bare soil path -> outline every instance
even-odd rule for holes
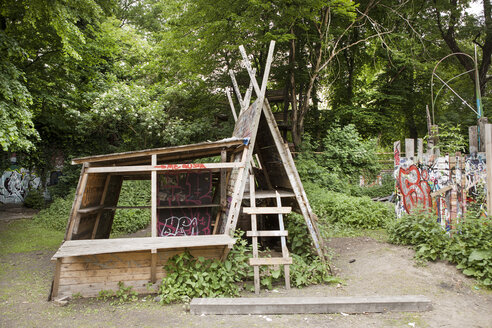
[[[50,259],[55,250],[0,255],[0,327],[212,327],[400,327],[492,327],[492,293],[478,288],[473,280],[468,279],[456,270],[454,266],[442,262],[430,263],[424,267],[415,266],[412,249],[380,242],[368,237],[333,238],[329,244],[336,255],[334,261],[338,273],[346,282],[338,286],[314,286],[302,289],[293,289],[288,292],[281,287],[269,292],[262,291],[261,296],[268,297],[297,296],[403,295],[408,294],[421,294],[431,298],[433,305],[433,311],[421,313],[391,313],[348,315],[344,314],[308,315],[195,316],[188,313],[183,305],[159,305],[150,298],[122,305],[115,305],[95,299],[73,299],[67,306],[59,307],[51,302],[47,302],[53,271]],[[244,292],[243,297],[254,297],[254,293]]]

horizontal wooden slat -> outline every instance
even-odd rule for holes
[[[78,212],[78,213],[83,214],[94,212],[100,210],[102,210],[104,207],[101,205],[97,206],[95,206],[84,208],[79,209]]]
[[[256,191],[255,192],[255,199],[272,198],[276,198],[276,195],[275,190],[258,190]],[[294,192],[290,191],[281,190],[277,190],[280,195],[280,197],[295,197],[295,196]],[[243,199],[249,199],[250,197],[250,193],[245,191]]]
[[[255,208],[249,207],[243,207],[243,213],[248,214],[287,214],[291,213],[292,209],[291,207],[253,207]]]
[[[139,172],[162,171],[204,170],[208,170],[231,169],[244,167],[243,163],[239,162],[232,163],[202,163],[180,164],[149,165],[121,166],[95,167],[89,167],[86,172],[90,174],[99,173],[125,173],[129,172],[134,173]]]
[[[157,209],[178,209],[199,208],[203,208],[220,207],[220,204],[205,204],[201,205],[190,205],[170,206],[157,206]],[[111,207],[104,207],[104,209],[110,209],[114,210],[121,209],[149,209],[152,207],[150,206],[113,206]]]
[[[188,248],[212,246],[231,246],[235,243],[235,239],[227,235],[206,235],[204,236],[161,237],[124,238],[112,239],[78,240],[73,240],[65,241],[52,258],[52,260],[62,257],[90,255],[139,251],[157,249]]]
[[[79,294],[84,297],[93,297],[98,296],[101,290],[109,290],[118,291],[118,282],[102,282],[100,283],[72,284],[68,284],[60,285],[58,293],[59,297],[67,296],[71,296],[74,294]],[[138,293],[149,293],[154,292],[158,289],[159,283],[152,287],[148,288],[149,280],[144,278],[143,280],[129,281],[124,282],[125,286],[131,286],[134,288],[132,290]]]
[[[253,266],[264,265],[288,265],[292,264],[292,258],[288,257],[290,258],[250,258],[249,261],[249,265]]]
[[[271,230],[273,231],[255,231],[257,232],[251,231],[247,231],[247,237],[284,237],[288,236],[288,231],[284,230],[285,231],[275,231]]]

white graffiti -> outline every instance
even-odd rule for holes
[[[27,194],[30,189],[38,189],[41,183],[41,179],[32,174],[27,170],[22,168],[18,171],[5,171],[0,179],[0,202],[5,203],[23,203],[25,198]]]
[[[180,217],[172,216],[167,218],[161,231],[160,237],[169,236],[189,236],[198,235],[198,229],[197,218],[191,219],[187,217]]]

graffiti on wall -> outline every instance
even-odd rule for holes
[[[455,223],[464,215],[466,208],[466,202],[477,201],[483,202],[485,198],[484,186],[486,185],[485,154],[480,153],[464,157],[458,156],[454,157],[444,156],[429,160],[425,158],[416,163],[407,158],[399,157],[399,150],[395,145],[395,168],[394,175],[396,182],[396,190],[397,198],[396,212],[399,217],[405,213],[409,213],[418,206],[429,209],[437,215],[438,220],[446,230],[450,230]]]
[[[31,174],[28,170],[21,168],[22,169],[4,171],[0,179],[0,203],[23,203],[30,189],[38,189],[41,184],[41,179],[33,174]]]
[[[199,172],[173,173],[160,174],[158,181],[158,218],[157,227],[158,235],[163,237],[174,236],[207,235],[211,234],[211,207],[192,207],[195,206],[208,205],[212,204],[212,175],[210,171],[203,171]]]

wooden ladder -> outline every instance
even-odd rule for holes
[[[277,207],[256,207],[255,188],[255,184],[254,175],[250,175],[250,207],[243,207],[243,213],[251,215],[251,231],[247,231],[247,236],[252,238],[253,254],[253,258],[250,258],[249,263],[254,268],[254,279],[255,293],[259,295],[260,287],[260,283],[259,266],[264,265],[283,265],[284,268],[285,284],[286,289],[290,289],[290,269],[289,265],[292,264],[292,259],[289,255],[286,243],[286,238],[288,234],[288,231],[284,229],[283,214],[287,214],[291,212],[291,207],[282,207],[280,194],[276,190],[275,193]],[[259,258],[258,249],[258,237],[281,237],[282,257],[280,258]],[[257,228],[256,214],[277,214],[279,221],[279,230],[258,231]]]

